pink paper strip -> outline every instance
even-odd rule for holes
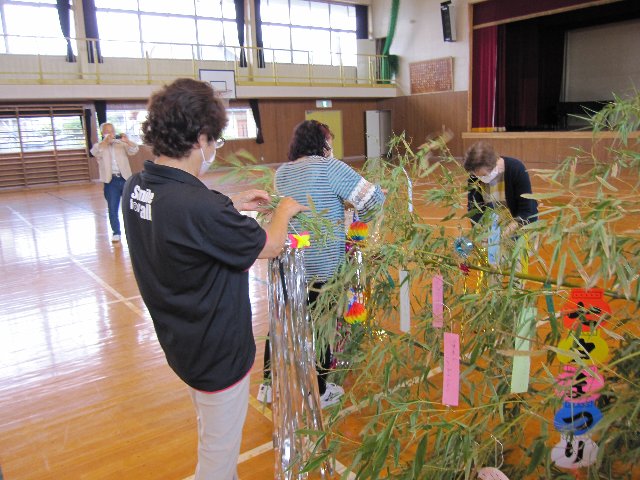
[[[432,302],[433,318],[432,323],[433,327],[439,328],[443,328],[443,277],[440,275],[435,275],[432,280]]]
[[[459,401],[460,367],[460,347],[458,334],[446,332],[444,335],[444,358],[443,381],[443,390],[442,403],[446,405],[457,406]]]

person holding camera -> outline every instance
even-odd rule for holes
[[[107,202],[109,220],[112,231],[112,243],[120,243],[121,235],[119,216],[120,201],[126,179],[132,175],[129,157],[136,154],[139,149],[138,145],[130,140],[125,133],[116,134],[114,126],[110,123],[103,123],[100,127],[103,140],[92,147],[91,154],[97,159],[99,170],[99,180],[104,183],[104,195]]]

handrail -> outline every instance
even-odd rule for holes
[[[200,69],[234,70],[237,85],[290,85],[352,87],[395,87],[394,82],[379,77],[380,66],[386,59],[380,55],[356,54],[348,59],[343,53],[328,52],[317,59],[312,51],[243,47],[247,60],[247,66],[240,66],[240,47],[203,44],[101,40],[79,37],[71,39],[76,51],[76,62],[66,62],[66,41],[61,38],[4,34],[0,40],[10,47],[12,40],[33,41],[35,50],[29,54],[11,53],[0,53],[0,84],[122,84],[131,85],[164,83],[172,78],[188,76],[198,78]],[[102,62],[91,63],[88,59],[88,51],[92,51],[94,59],[98,60],[98,45],[102,56]],[[60,45],[58,54],[51,54],[51,45]],[[307,58],[306,63],[292,63],[294,59]],[[129,55],[108,56],[115,51]],[[292,62],[282,62],[286,56]],[[258,61],[264,59],[262,68]]]

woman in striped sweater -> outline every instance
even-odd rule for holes
[[[310,306],[314,304],[321,287],[336,271],[345,258],[345,202],[352,204],[363,221],[370,219],[380,208],[385,200],[385,196],[380,186],[370,183],[354,170],[343,162],[333,157],[332,145],[334,136],[328,126],[315,120],[308,120],[301,123],[295,128],[289,150],[288,158],[289,162],[278,168],[275,177],[275,186],[279,194],[293,198],[303,205],[310,206],[310,200],[318,212],[325,212],[325,216],[334,225],[333,232],[322,232],[328,233],[322,241],[311,239],[311,247],[305,250],[305,263],[306,281],[310,288],[308,302]],[[330,353],[327,348],[322,359],[323,366],[318,372],[318,378],[321,404],[323,408],[337,402],[344,392],[341,387],[326,381],[330,359]],[[260,390],[258,399],[268,401],[270,393],[264,383]],[[269,374],[268,344],[265,350],[265,379]],[[301,225],[293,218],[290,224],[295,231],[301,231]]]

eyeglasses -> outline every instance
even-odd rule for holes
[[[225,139],[221,137],[222,138],[218,138],[220,139],[215,140],[215,145],[216,149],[218,149],[224,146],[225,142]]]

